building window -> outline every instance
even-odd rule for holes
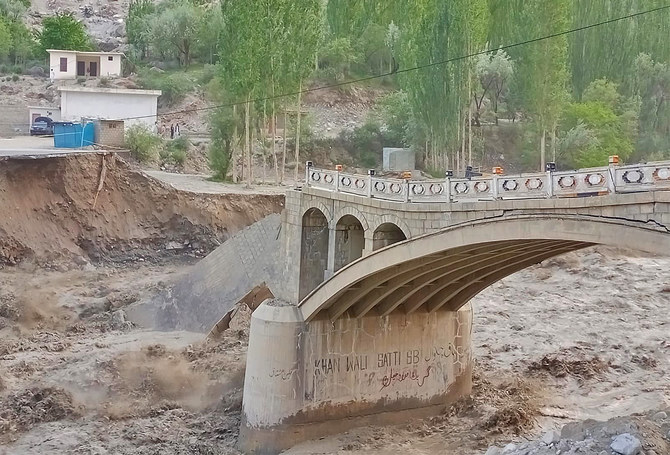
[[[108,56],[108,61],[113,61],[114,59],[114,57],[112,56]]]
[[[67,72],[67,58],[65,57],[61,57],[60,60],[60,72]]]

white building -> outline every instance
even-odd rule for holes
[[[86,52],[63,50],[55,50],[51,49],[47,51],[50,57],[50,67],[49,72],[51,80],[75,79],[78,77],[117,77],[121,75],[121,61],[122,53],[114,52]]]
[[[107,120],[124,120],[125,128],[137,124],[144,124],[154,132],[157,119],[157,100],[162,92],[158,90],[144,90],[109,88],[98,88],[74,86],[59,87],[61,99],[61,120],[66,121],[72,121],[77,122],[83,119],[90,120],[100,119]]]

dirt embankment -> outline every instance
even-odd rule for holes
[[[48,159],[0,162],[0,264],[15,264],[29,258],[39,265],[59,264],[73,259],[80,265],[90,262],[154,261],[167,256],[181,255],[203,256],[239,230],[283,208],[284,197],[279,195],[234,194],[204,195],[179,191],[146,176],[115,156],[91,155]]]

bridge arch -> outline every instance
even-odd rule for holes
[[[457,310],[485,288],[509,275],[554,256],[599,244],[639,250],[653,253],[670,250],[670,232],[667,228],[651,223],[599,217],[544,213],[546,214],[510,216],[502,218],[491,218],[459,224],[434,233],[423,235],[375,252],[348,265],[318,287],[299,304],[306,321],[323,318],[337,319],[347,313],[353,317],[361,317],[371,312],[384,316],[401,309],[408,313],[423,310],[431,313],[442,309]]]

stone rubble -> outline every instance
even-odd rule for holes
[[[497,446],[490,446],[482,455],[640,455],[653,455],[670,454],[670,421],[667,410],[655,410],[645,414],[614,418],[606,422],[599,422],[591,420],[566,424],[560,431],[547,431],[538,440],[514,443],[510,443],[501,448]]]

